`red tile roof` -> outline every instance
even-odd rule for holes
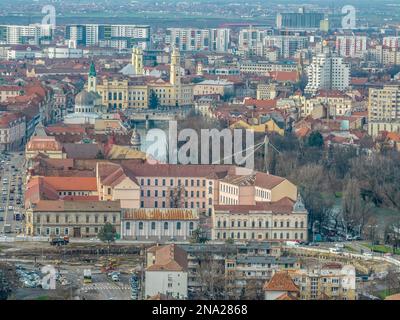
[[[254,205],[214,205],[214,210],[217,212],[223,212],[236,213],[247,214],[255,212],[264,212],[281,213],[285,213],[289,214],[293,212],[294,201],[287,197],[285,197],[275,202],[258,202]]]
[[[288,273],[283,271],[284,272],[278,272],[273,275],[269,282],[266,282],[264,286],[264,291],[279,291],[294,292],[298,293],[299,292],[299,288],[297,287]]]
[[[157,247],[156,246],[155,253],[155,263],[147,268],[146,271],[187,271],[188,266],[187,257],[187,253],[183,249],[178,246],[173,244]]]

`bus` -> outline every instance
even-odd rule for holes
[[[84,269],[84,281],[83,279],[84,284],[92,283],[92,279],[91,270],[89,269]]]

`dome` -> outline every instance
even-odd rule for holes
[[[75,105],[78,106],[88,106],[93,105],[95,101],[94,96],[90,93],[86,91],[81,91],[80,93],[76,95],[75,100]]]

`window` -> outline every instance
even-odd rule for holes
[[[164,230],[168,230],[168,222],[164,222]]]
[[[156,224],[157,223],[153,222],[151,224],[151,229],[154,230],[156,229]]]
[[[189,224],[189,229],[192,230],[193,230],[194,226],[194,224],[195,223],[191,222]]]
[[[105,224],[107,221],[108,220],[106,215],[105,214],[103,218],[104,222]]]
[[[176,225],[177,230],[181,230],[181,222],[177,222],[177,227]]]
[[[130,222],[126,222],[126,230],[130,230]]]
[[[139,222],[139,230],[143,230],[143,222]]]
[[[86,223],[89,223],[89,215],[86,215]]]

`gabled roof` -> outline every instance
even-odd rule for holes
[[[264,291],[278,291],[295,292],[299,292],[299,288],[297,287],[288,273],[283,271],[284,272],[278,272],[273,275],[269,282],[266,282],[264,286]]]
[[[188,265],[187,258],[187,254],[185,250],[174,244],[162,246],[160,247],[156,247],[155,252],[155,263],[147,268],[146,271],[187,271]]]

